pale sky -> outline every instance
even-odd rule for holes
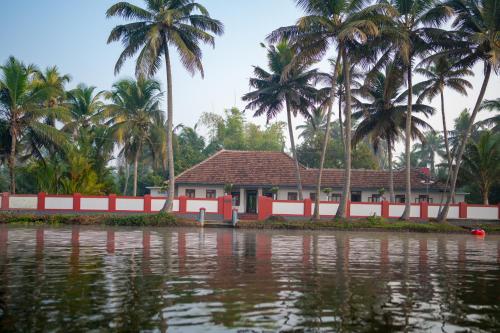
[[[134,76],[133,61],[128,61],[118,76],[113,76],[114,65],[122,49],[121,43],[105,44],[111,28],[124,21],[105,18],[105,10],[117,1],[107,0],[56,0],[46,1],[24,0],[2,1],[0,16],[0,62],[4,63],[8,56],[12,55],[27,63],[33,63],[42,68],[56,64],[62,73],[70,74],[72,78],[69,89],[81,82],[96,86],[101,90],[108,89],[118,78]],[[221,114],[225,108],[236,106],[243,109],[242,95],[249,91],[248,80],[252,72],[252,65],[266,66],[266,51],[259,45],[268,33],[281,26],[293,24],[301,15],[293,0],[198,0],[209,9],[211,16],[222,21],[225,26],[225,35],[217,38],[215,50],[205,46],[203,60],[205,71],[205,80],[198,75],[192,77],[180,64],[175,56],[173,63],[174,93],[174,123],[194,126],[202,112],[215,112]],[[465,108],[473,108],[482,80],[482,68],[474,68],[475,77],[470,79],[474,87],[467,98],[446,90],[445,100],[449,128],[453,123],[453,119]],[[487,99],[498,98],[500,90],[500,77],[492,75],[486,94]],[[429,121],[437,131],[442,129],[438,98],[431,103],[436,108],[436,114]],[[165,88],[165,76],[163,67],[157,75]],[[249,113],[247,119],[264,125],[265,119],[253,119]],[[478,119],[489,117],[489,112],[480,112]],[[332,48],[329,57],[335,55]],[[304,120],[297,119],[294,125]],[[133,3],[142,4],[138,0]]]

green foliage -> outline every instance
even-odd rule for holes
[[[8,214],[0,214],[0,223],[15,224],[29,224],[52,225],[64,224],[65,225],[97,225],[120,226],[153,226],[157,227],[166,226],[192,226],[197,225],[196,222],[190,222],[179,219],[172,214],[164,213],[156,214],[130,215],[50,215]]]
[[[480,137],[476,140],[469,143],[466,150],[460,172],[462,183],[465,181],[468,184],[478,188],[481,195],[483,204],[489,204],[489,196],[491,188],[496,184],[500,184],[500,134],[495,134],[489,131],[481,132]]]
[[[284,130],[285,124],[281,122],[276,122],[267,126],[262,129],[258,125],[247,122],[243,113],[236,108],[225,110],[223,117],[213,113],[203,113],[198,123],[206,127],[209,133],[209,143],[205,150],[205,155],[210,155],[216,151],[221,149],[236,150],[268,151],[283,151],[285,143]]]

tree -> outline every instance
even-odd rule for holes
[[[430,162],[430,167],[431,175],[434,176],[436,175],[436,155],[441,156],[446,156],[445,150],[443,150],[444,146],[443,141],[443,137],[434,131],[431,130],[425,133],[421,143],[416,143],[414,146],[420,155],[422,160]]]
[[[202,52],[199,44],[204,43],[214,46],[214,37],[211,33],[218,35],[223,34],[223,24],[219,21],[211,18],[207,9],[202,5],[191,0],[145,0],[146,8],[142,8],[127,2],[119,2],[109,8],[106,13],[107,17],[119,16],[127,20],[134,20],[134,22],[117,26],[112,30],[108,39],[108,43],[114,42],[121,39],[124,45],[124,50],[119,57],[115,67],[115,73],[119,72],[126,59],[131,57],[141,48],[136,63],[136,76],[152,76],[159,70],[162,57],[164,57],[167,81],[167,149],[169,176],[168,196],[163,211],[171,211],[173,206],[175,179],[173,148],[173,102],[171,62],[170,53],[172,46],[178,51],[182,65],[193,75],[197,72],[204,76],[202,61]]]
[[[159,104],[162,95],[159,82],[155,80],[147,79],[131,80],[126,79],[116,82],[113,86],[112,91],[108,93],[108,97],[113,103],[107,106],[110,117],[107,123],[111,125],[111,131],[123,146],[120,154],[124,154],[127,158],[133,160],[134,166],[134,172],[133,195],[137,196],[138,165],[144,146],[151,146],[154,141],[151,130],[155,123],[155,118],[160,116]]]
[[[246,109],[250,109],[255,110],[254,117],[265,115],[268,122],[275,117],[285,108],[287,116],[287,121],[292,154],[295,162],[297,188],[300,201],[303,197],[300,170],[297,155],[294,137],[292,121],[292,116],[296,116],[299,113],[306,118],[310,118],[309,111],[313,106],[317,98],[317,91],[312,84],[318,72],[314,69],[310,69],[311,63],[310,61],[299,62],[294,60],[296,55],[288,41],[284,39],[276,45],[272,45],[267,48],[268,54],[268,65],[270,73],[260,67],[254,67],[254,77],[250,79],[250,85],[254,90],[244,95],[243,100],[248,102]]]
[[[351,145],[351,96],[350,92],[351,82],[350,72],[351,68],[348,51],[367,40],[368,36],[372,36],[378,33],[377,23],[385,16],[377,12],[386,5],[371,5],[363,8],[358,1],[296,0],[297,5],[304,9],[307,15],[299,19],[296,25],[280,28],[271,33],[268,38],[272,43],[284,38],[290,38],[299,50],[301,59],[317,60],[326,53],[331,45],[336,45],[337,53],[336,68],[333,73],[330,101],[328,110],[325,140],[323,147],[327,147],[329,134],[330,117],[333,107],[336,88],[337,76],[340,72],[339,66],[342,60],[344,83],[346,88],[345,109],[346,120],[345,151],[345,169],[343,194],[336,217],[345,217],[347,198],[350,191]],[[319,202],[322,173],[321,165],[318,177],[316,192],[315,218],[319,218]]]
[[[436,59],[434,63],[424,68],[418,68],[414,71],[427,79],[415,85],[415,90],[418,96],[417,103],[421,103],[426,98],[430,101],[439,95],[441,102],[441,112],[443,128],[444,141],[444,145],[446,152],[446,157],[449,170],[452,166],[452,157],[448,137],[448,132],[446,122],[446,116],[444,98],[444,92],[445,88],[449,88],[463,95],[467,95],[467,88],[472,88],[472,84],[463,77],[472,76],[473,72],[468,68],[451,69],[451,64],[444,55]],[[434,166],[432,171],[434,175]]]
[[[497,0],[451,0],[444,3],[444,5],[454,10],[455,16],[451,26],[457,30],[454,35],[455,37],[449,48],[444,53],[450,55],[455,59],[460,59],[452,66],[455,68],[470,68],[477,63],[482,63],[484,68],[484,76],[480,91],[473,109],[471,115],[467,128],[458,148],[455,158],[456,162],[456,167],[452,170],[451,175],[450,190],[447,197],[446,204],[438,218],[439,221],[445,221],[449,210],[449,206],[455,194],[457,180],[463,155],[470,135],[473,129],[476,116],[481,106],[484,96],[491,75],[492,69],[496,74],[500,69],[500,43],[498,43],[498,37],[500,34],[500,7]]]
[[[46,118],[50,115],[57,117],[61,113],[61,109],[45,107],[43,104],[53,92],[52,87],[35,87],[34,80],[37,70],[33,65],[25,65],[14,57],[10,57],[3,66],[0,66],[1,73],[0,80],[0,116],[7,124],[9,131],[8,135],[10,139],[8,143],[10,151],[8,160],[10,181],[10,192],[16,194],[16,178],[15,174],[16,164],[16,159],[19,152],[18,146],[19,140],[27,140],[28,144],[33,144],[37,150],[36,152],[41,155],[39,148],[43,146],[47,147],[52,144],[60,146],[66,144],[66,137],[55,128],[39,121]]]
[[[482,202],[485,206],[489,204],[489,196],[492,186],[500,181],[500,134],[495,134],[489,131],[484,131],[477,142],[470,142],[467,147],[460,172],[461,178],[469,182],[478,186],[482,197]]]
[[[89,129],[93,125],[97,124],[104,119],[104,104],[101,99],[104,92],[102,91],[96,93],[96,87],[92,86],[87,86],[84,84],[80,84],[74,89],[70,90],[67,94],[67,103],[71,118],[63,127],[63,131],[65,131],[72,135],[73,139],[76,140],[80,131]]]
[[[479,126],[492,127],[491,130],[494,132],[499,132],[500,130],[500,98],[498,98],[494,100],[485,100],[481,106],[481,110],[486,110],[495,112],[497,113],[493,116],[488,118],[477,123]]]
[[[385,74],[380,72],[376,74],[374,78],[367,81],[363,87],[355,91],[368,102],[359,102],[354,105],[359,110],[353,114],[353,119],[361,119],[360,123],[357,126],[353,138],[353,143],[358,143],[364,138],[369,138],[374,150],[377,152],[381,141],[387,143],[387,153],[389,173],[389,184],[390,201],[394,203],[394,188],[392,160],[393,160],[392,153],[396,142],[402,135],[405,131],[406,127],[407,107],[404,102],[406,98],[406,92],[402,91],[403,83],[403,77],[401,69],[394,64],[389,64],[385,70]],[[418,138],[423,141],[425,139],[420,129],[431,129],[431,126],[423,120],[412,114],[411,129],[411,134],[414,138]],[[413,104],[412,109],[413,113],[419,113],[427,117],[433,113],[433,108],[422,104]]]
[[[382,50],[382,55],[376,62],[373,70],[377,71],[391,61],[391,57],[396,61],[402,64],[406,77],[408,90],[407,99],[407,112],[405,128],[405,133],[410,134],[413,108],[413,65],[416,58],[428,52],[440,42],[443,34],[442,30],[436,28],[450,15],[449,9],[433,0],[389,0],[393,21],[391,25],[384,26],[381,36],[374,46]],[[406,188],[405,203],[405,209],[400,219],[409,220],[411,205],[411,173],[410,152],[412,147],[411,140],[412,135],[405,135],[406,168],[405,177]]]

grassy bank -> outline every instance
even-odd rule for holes
[[[197,226],[196,222],[179,218],[171,214],[166,213],[146,215],[147,214],[137,215],[55,215],[46,215],[12,214],[5,213],[0,215],[0,224],[15,224],[58,225],[98,225],[121,226],[161,226],[165,227],[184,226]]]
[[[351,231],[360,230],[387,231],[408,232],[428,232],[451,233],[468,233],[470,230],[466,228],[447,223],[443,223],[414,221],[409,222],[396,220],[389,220],[377,217],[372,217],[364,219],[346,220],[325,220],[312,222],[308,220],[298,221],[290,221],[282,218],[272,217],[265,221],[240,221],[237,227],[245,229],[275,229],[298,230],[322,230],[326,229]],[[480,225],[476,225],[483,228],[487,232],[500,233],[500,226]]]
[[[272,217],[265,221],[240,221],[236,227],[243,229],[310,230],[371,230],[375,231],[418,232],[463,233],[468,233],[470,228],[462,227],[447,223],[413,221],[409,222],[372,217],[364,219],[344,220],[327,220],[317,221],[303,220],[299,221],[295,220],[291,221],[281,217]],[[0,218],[0,224],[33,225],[97,225],[120,226],[142,226],[175,227],[185,226],[190,227],[200,227],[199,223],[195,221],[186,219],[170,214],[114,215],[42,215],[1,213]],[[475,224],[474,227],[482,227],[488,233],[500,233],[500,225],[487,225]]]

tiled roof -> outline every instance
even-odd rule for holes
[[[278,152],[242,151],[222,150],[200,163],[185,171],[176,177],[176,182],[182,184],[192,184],[221,185],[225,184],[242,185],[279,186],[296,186],[295,168],[294,161],[288,154]],[[389,183],[389,171],[353,169],[351,179],[352,188],[384,188],[388,191]],[[341,188],[343,184],[344,170],[340,169],[324,169],[322,187]],[[314,187],[317,181],[318,169],[309,169],[299,164],[303,187]],[[418,169],[413,169],[411,175],[413,189],[425,189],[426,185],[422,183],[425,175]],[[405,174],[403,169],[402,171],[394,171],[394,188],[400,190],[405,188]],[[436,189],[437,185],[430,185],[431,189]]]

